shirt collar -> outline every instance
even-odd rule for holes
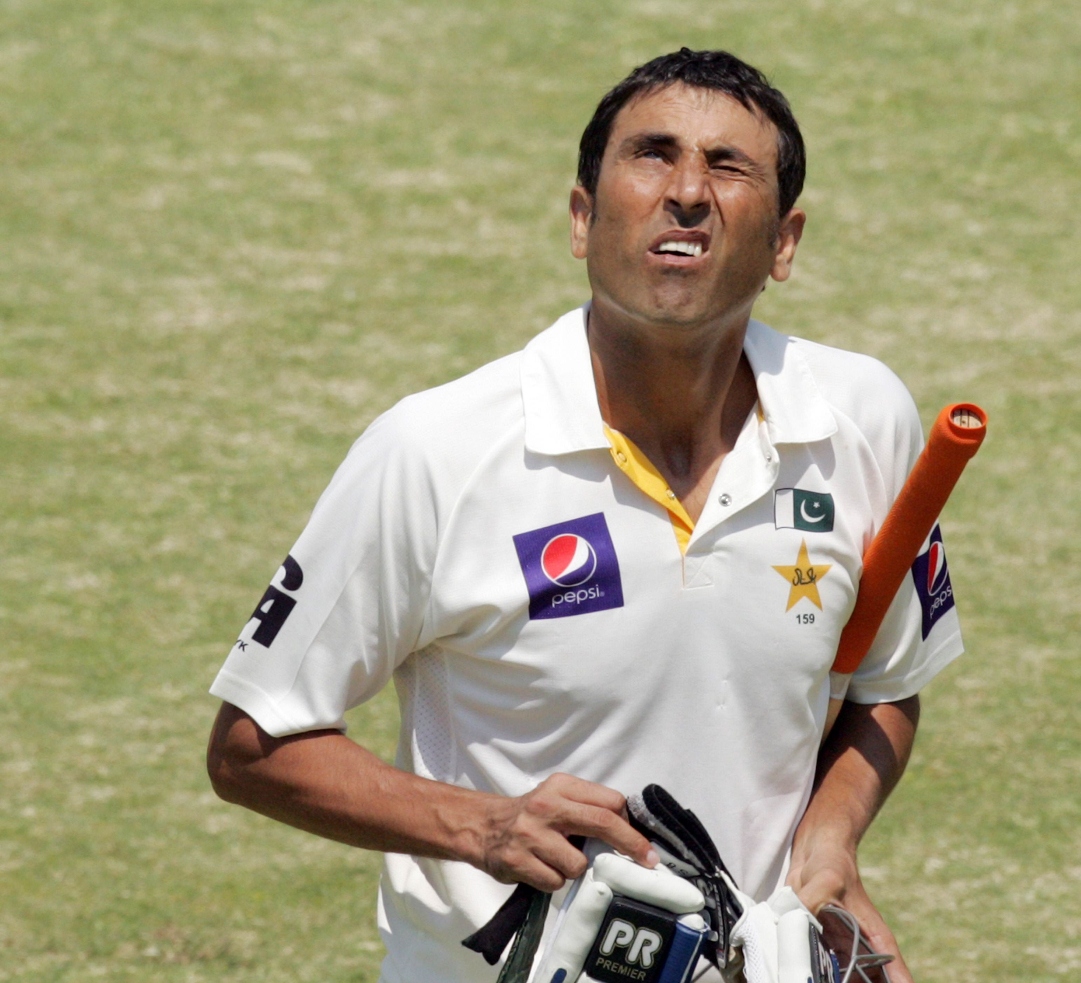
[[[610,448],[598,402],[586,332],[589,304],[569,312],[527,344],[520,367],[525,420],[525,446],[529,452],[551,455]],[[755,377],[762,412],[773,443],[807,443],[830,438],[837,430],[837,422],[792,339],[753,319],[748,326],[744,349]]]
[[[749,323],[743,348],[754,374],[760,404],[772,443],[809,443],[829,438],[837,432],[837,423],[832,411],[820,392],[810,369],[793,339],[772,329],[753,318]]]
[[[578,451],[609,448],[599,407],[586,331],[588,304],[563,316],[549,328],[531,340],[524,350],[521,368],[521,379],[525,418],[525,446],[528,451],[549,455],[559,455]]]

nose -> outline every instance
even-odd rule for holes
[[[700,163],[690,154],[685,154],[671,170],[670,183],[666,199],[666,208],[682,228],[689,228],[701,224],[710,213],[710,205],[707,175]]]

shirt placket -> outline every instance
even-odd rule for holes
[[[685,578],[687,586],[697,586],[704,576],[704,568],[712,551],[712,544],[717,540],[716,531],[726,522],[757,502],[775,486],[779,472],[779,455],[770,438],[768,425],[756,413],[742,431],[736,445],[722,462],[702,514],[696,524],[685,554]]]

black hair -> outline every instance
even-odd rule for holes
[[[779,192],[779,213],[782,218],[794,205],[803,187],[806,165],[804,142],[798,124],[784,95],[772,86],[761,72],[727,52],[718,50],[693,51],[685,47],[679,51],[661,56],[637,68],[603,97],[583,134],[580,142],[577,181],[591,196],[595,196],[603,157],[615,119],[622,108],[636,96],[680,83],[694,87],[719,91],[735,99],[752,112],[757,109],[776,127],[778,135],[777,173]]]

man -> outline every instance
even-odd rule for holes
[[[208,767],[219,794],[279,820],[349,844],[388,852],[379,902],[386,983],[494,980],[496,972],[458,944],[496,911],[517,881],[555,892],[587,866],[568,835],[596,836],[644,865],[657,863],[651,847],[626,821],[623,796],[657,780],[702,818],[741,888],[761,899],[786,879],[812,910],[836,901],[857,915],[876,947],[897,953],[896,943],[865,893],[856,866],[856,845],[905,766],[917,725],[919,688],[962,650],[955,612],[944,605],[928,614],[912,581],[903,586],[819,756],[833,656],[858,588],[861,556],[918,454],[923,435],[911,398],[889,370],[868,358],[789,338],[749,319],[765,281],[788,279],[806,217],[795,205],[803,180],[803,143],[787,102],[758,72],[726,53],[682,50],[642,66],[603,99],[582,140],[578,182],[570,201],[572,253],[586,260],[593,298],[514,354],[444,387],[408,398],[375,422],[353,448],[233,649],[212,690],[225,701],[211,738]],[[403,709],[397,769],[386,765],[344,735],[343,713],[377,692],[393,675]],[[899,958],[892,979],[911,979]]]

